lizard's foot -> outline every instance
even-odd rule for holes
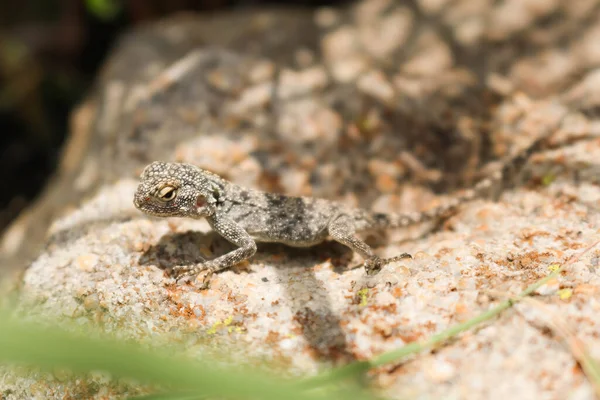
[[[207,289],[209,286],[211,277],[215,273],[208,268],[204,265],[200,264],[201,265],[189,265],[175,266],[172,270],[172,274],[178,282],[181,278],[190,277],[196,277],[201,274],[203,275],[202,280],[202,284],[199,289]]]
[[[376,274],[380,271],[383,266],[393,262],[399,261],[406,258],[412,258],[411,254],[405,253],[394,257],[382,259],[376,256],[373,257],[365,261],[363,265],[364,265],[366,273],[371,276]]]
[[[383,260],[377,256],[374,256],[364,261],[364,264],[363,264],[367,275],[374,275],[378,273],[381,269],[384,264],[383,265]]]
[[[198,275],[201,271],[205,269],[202,265],[179,265],[173,267],[171,271],[172,276],[177,280],[181,279],[185,277]]]

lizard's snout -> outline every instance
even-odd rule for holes
[[[141,208],[143,204],[147,201],[147,198],[144,197],[139,195],[140,194],[135,194],[133,200],[133,202],[136,208]]]

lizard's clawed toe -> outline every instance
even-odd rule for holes
[[[192,265],[182,265],[178,266],[172,267],[171,274],[174,278],[178,280],[187,277],[196,275],[202,270],[196,266]]]
[[[177,266],[173,267],[171,274],[178,281],[184,278],[189,277],[193,277],[197,279],[198,275],[203,274],[202,283],[200,287],[201,290],[208,288],[210,284],[210,280],[213,274],[213,272],[201,266],[195,265],[183,266]]]
[[[394,262],[402,260],[407,258],[412,259],[412,255],[405,253],[401,254],[401,255],[384,259],[375,256],[365,261],[363,265],[364,265],[366,273],[371,276],[377,274],[381,270],[383,266]]]
[[[411,254],[407,253],[403,253],[398,256],[393,257],[384,259],[383,261],[384,265],[387,264],[398,261],[408,258],[411,259],[413,258]]]

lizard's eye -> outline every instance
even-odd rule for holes
[[[177,193],[177,188],[169,185],[168,185],[161,188],[157,191],[156,196],[160,201],[167,202],[172,200],[176,197]]]

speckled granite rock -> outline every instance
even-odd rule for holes
[[[192,349],[200,342],[282,363],[293,374],[313,374],[319,367],[366,358],[426,337],[474,316],[545,275],[552,264],[561,263],[599,238],[599,199],[600,121],[593,116],[597,101],[594,86],[600,61],[599,2],[508,1],[494,7],[490,1],[422,1],[403,6],[380,0],[362,2],[343,10],[330,9],[289,17],[295,24],[269,13],[254,15],[265,36],[253,46],[241,46],[241,35],[208,42],[218,47],[199,47],[203,33],[194,17],[176,19],[128,36],[104,71],[99,92],[82,110],[94,110],[93,124],[77,126],[57,185],[4,237],[4,251],[18,257],[33,218],[44,214],[51,222],[41,252],[24,274],[17,307],[40,317],[96,325],[121,337],[145,341],[166,332]],[[366,278],[361,270],[345,270],[351,254],[331,243],[304,250],[262,245],[250,263],[216,275],[209,290],[199,292],[194,284],[176,284],[163,270],[226,251],[227,243],[212,234],[204,221],[150,219],[135,210],[131,201],[140,168],[154,159],[190,161],[244,185],[289,193],[329,197],[383,211],[417,210],[444,199],[434,194],[467,185],[493,166],[487,163],[550,131],[552,148],[532,158],[521,185],[505,192],[498,203],[480,199],[466,206],[433,234],[422,236],[427,227],[390,233],[388,244],[377,249],[384,257],[410,251],[416,258],[388,266],[374,278]],[[543,329],[543,319],[525,303],[439,349],[374,374],[374,385],[392,398],[552,398],[593,399],[593,389],[560,337]],[[541,288],[539,299],[573,328],[595,358],[600,359],[600,303],[599,250],[590,251],[557,280]],[[93,376],[95,392],[82,382],[58,381],[49,376],[23,377],[8,372],[0,376],[0,391],[7,397],[124,396],[129,388]],[[292,33],[305,29],[315,35],[292,41]],[[570,298],[559,297],[559,289],[572,289]],[[268,41],[281,29],[280,42]]]

